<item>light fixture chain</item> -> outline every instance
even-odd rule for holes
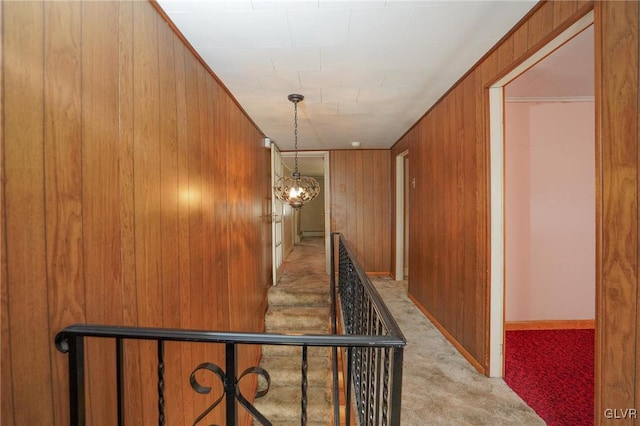
[[[294,134],[295,156],[295,170],[296,176],[298,173],[298,120],[297,109],[298,101],[294,101]]]

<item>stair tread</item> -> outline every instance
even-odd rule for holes
[[[264,345],[262,349],[262,355],[263,359],[270,357],[275,357],[294,356],[300,359],[302,351],[302,348],[298,346],[276,345]],[[317,357],[326,357],[328,353],[330,353],[331,349],[320,347],[309,347],[307,354],[308,358]]]
[[[301,390],[299,385],[297,386],[272,386],[268,393],[261,398],[255,400],[254,405],[266,418],[273,422],[278,421],[300,419],[301,409]],[[309,387],[307,395],[307,418],[311,421],[316,421],[328,418],[332,415],[331,397],[331,393],[323,387]]]
[[[272,287],[270,291],[275,294],[293,294],[326,295],[330,295],[330,289],[328,284],[315,284],[311,286],[302,284],[298,282],[292,282],[288,285],[279,285],[276,287]]]
[[[272,307],[270,306],[267,312],[267,316],[274,316],[278,315],[287,316],[302,316],[307,317],[320,316],[328,320],[328,316],[330,313],[329,307],[325,306],[320,307],[314,306],[276,306]]]
[[[308,306],[317,307],[327,306],[330,301],[329,294],[311,293],[302,294],[298,293],[278,293],[280,294],[275,294],[269,298],[269,307],[284,306],[300,306],[304,307]]]
[[[266,365],[279,368],[295,368],[299,369],[301,364],[301,356],[271,356],[269,357],[263,357],[262,362]],[[313,360],[307,359],[308,364],[308,368],[315,368],[322,367],[327,369],[331,366],[328,349],[324,348],[319,348],[327,351],[324,357],[320,356],[313,357]]]
[[[263,358],[261,365],[271,376],[271,386],[288,385],[293,386],[300,385],[302,377],[301,372],[301,359],[298,357],[291,356],[289,357],[271,357]],[[326,357],[320,357],[308,358],[307,380],[309,386],[319,386],[330,387],[332,382],[331,367],[330,360]],[[261,388],[266,385],[266,382],[258,386]]]
[[[268,332],[278,333],[279,332],[290,332],[295,331],[304,334],[312,333],[314,334],[318,332],[324,334],[328,331],[330,323],[329,320],[329,310],[325,308],[294,308],[290,309],[282,308],[268,311],[265,317],[265,326]]]

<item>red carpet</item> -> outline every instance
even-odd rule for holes
[[[549,330],[507,331],[505,339],[505,381],[548,425],[559,426],[583,426],[594,425],[594,329],[590,330]]]

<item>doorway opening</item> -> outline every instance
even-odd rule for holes
[[[321,189],[320,196],[297,211],[293,211],[292,231],[296,244],[302,237],[324,237],[326,273],[329,274],[331,266],[330,259],[330,235],[331,231],[330,224],[330,198],[329,194],[330,182],[329,151],[298,151],[298,167],[302,175],[314,177],[320,183]],[[293,171],[295,152],[280,152],[284,167]]]
[[[408,187],[409,166],[408,159],[408,149],[396,156],[396,191],[395,216],[396,220],[395,239],[396,246],[395,273],[396,282],[408,279],[409,271],[409,259],[408,252],[409,248],[408,239],[409,231],[408,210],[408,198],[409,194]]]
[[[505,107],[505,87],[514,80],[593,24],[593,12],[590,12],[508,74],[493,84],[489,89],[490,117],[490,178],[491,242],[490,265],[491,274],[490,291],[491,296],[490,305],[490,357],[489,376],[494,377],[502,377],[504,362],[505,282],[505,172],[505,125],[504,121]],[[595,301],[595,288],[592,295]]]

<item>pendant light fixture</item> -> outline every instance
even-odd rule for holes
[[[288,100],[294,103],[294,132],[295,154],[295,164],[294,171],[291,177],[283,177],[278,180],[274,187],[274,192],[277,198],[287,203],[295,209],[299,209],[305,204],[314,199],[319,193],[319,184],[314,178],[300,175],[298,168],[298,134],[297,111],[298,103],[304,99],[304,96],[299,94],[289,94]]]

